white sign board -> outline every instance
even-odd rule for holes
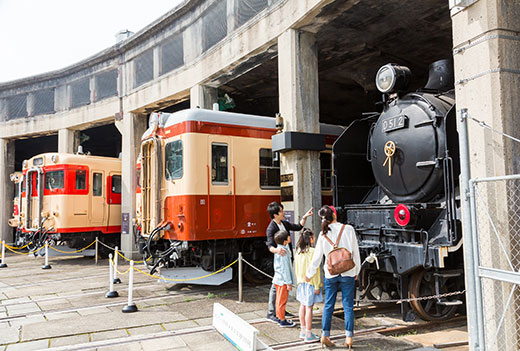
[[[231,343],[239,350],[244,351],[253,351],[270,349],[257,338],[258,330],[226,308],[218,303],[214,303],[213,318],[213,327],[218,331]]]

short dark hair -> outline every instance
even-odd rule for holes
[[[290,234],[286,231],[281,230],[277,232],[276,232],[274,236],[275,243],[279,245],[282,245],[287,239],[289,235]]]
[[[269,203],[267,208],[267,212],[269,213],[271,219],[274,219],[274,215],[279,213],[284,208],[283,205],[278,202],[274,201],[270,203]]]

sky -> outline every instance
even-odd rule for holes
[[[133,32],[137,32],[179,4],[181,0],[35,0],[0,0],[0,82],[15,80],[67,67],[116,44],[115,34],[121,30],[127,29]]]

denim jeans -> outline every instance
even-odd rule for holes
[[[276,306],[275,308],[276,302],[276,286],[273,282],[269,291],[268,313],[268,317],[270,315],[276,315]]]
[[[322,319],[322,336],[330,336],[332,313],[333,315],[334,308],[336,301],[337,292],[341,289],[342,297],[342,302],[344,310],[344,317],[346,334],[347,338],[353,336],[354,322],[354,314],[353,309],[355,293],[355,277],[343,277],[339,275],[330,279],[325,278],[324,284],[325,292],[325,301]]]

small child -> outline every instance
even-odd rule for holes
[[[276,316],[280,321],[279,323],[280,327],[293,327],[296,325],[293,321],[285,319],[285,310],[289,292],[295,284],[294,274],[291,261],[291,251],[288,246],[291,240],[288,231],[278,231],[274,236],[274,240],[277,245],[282,247],[286,251],[286,255],[282,256],[278,254],[274,255],[274,272],[273,282],[276,288]]]
[[[301,303],[299,312],[300,326],[301,324],[300,338],[307,342],[319,340],[319,337],[312,332],[312,312],[314,303],[323,302],[323,297],[321,291],[321,276],[318,268],[308,284],[305,281],[305,275],[312,258],[314,251],[314,246],[315,240],[313,232],[309,228],[304,228],[301,233],[297,244],[294,264],[297,281],[297,300]]]

